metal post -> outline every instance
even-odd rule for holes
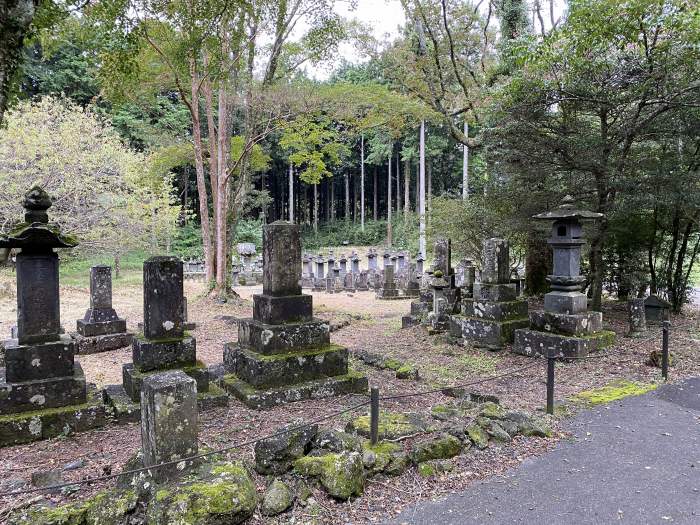
[[[663,321],[662,352],[662,376],[666,382],[668,379],[669,352],[669,335],[670,321],[666,320]]]
[[[546,413],[552,415],[554,414],[554,384],[555,376],[554,371],[555,357],[547,357],[547,398]]]
[[[378,387],[371,387],[370,394],[370,441],[372,445],[376,445],[378,442],[379,409],[379,391]]]

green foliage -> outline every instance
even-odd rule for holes
[[[363,233],[359,223],[354,223],[350,221],[338,220],[333,222],[319,225],[318,232],[314,232],[312,227],[305,227],[302,232],[302,243],[305,250],[317,250],[324,247],[349,245],[356,246],[380,246],[386,243],[387,222],[383,220],[374,221],[370,220],[365,220],[365,229]],[[403,216],[392,219],[392,244],[395,249],[407,249],[412,253],[416,253],[418,248],[417,216],[411,214],[406,220]]]
[[[253,219],[245,219],[238,222],[233,241],[235,243],[244,243],[242,242],[254,243],[259,251],[262,247],[262,221]]]
[[[185,259],[201,259],[203,256],[203,252],[201,232],[201,227],[197,224],[193,222],[190,222],[178,228],[176,234],[173,239],[172,248],[173,253]]]

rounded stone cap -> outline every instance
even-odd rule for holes
[[[562,200],[562,204],[553,210],[534,215],[533,219],[544,220],[579,219],[586,220],[594,220],[604,217],[604,214],[587,210],[576,209],[574,198],[570,195],[566,195]]]

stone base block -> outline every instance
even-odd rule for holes
[[[611,331],[600,331],[587,336],[579,337],[542,332],[528,329],[515,331],[515,340],[512,352],[528,356],[565,357],[584,357],[593,352],[604,349],[614,344],[615,340],[615,333]]]
[[[99,393],[92,387],[87,393],[83,403],[56,408],[50,408],[0,416],[0,447],[27,443],[88,430],[106,425],[106,412]]]
[[[19,345],[17,339],[12,339],[5,341],[5,382],[22,382],[69,376],[74,374],[74,363],[75,343],[69,335],[61,335],[59,340],[50,342],[27,345]]]
[[[253,318],[258,321],[267,324],[274,324],[308,322],[312,320],[312,296],[308,295],[302,295],[284,296],[280,297],[265,295],[253,295],[254,306],[253,313]]]
[[[83,405],[86,401],[86,383],[82,368],[79,363],[75,363],[73,374],[69,376],[32,380],[21,382],[5,382],[5,368],[0,368],[0,414],[15,414],[23,412],[63,407],[71,405]]]
[[[602,312],[588,312],[580,314],[566,314],[549,312],[541,310],[537,310],[529,313],[530,323],[530,328],[536,331],[548,332],[563,335],[569,335],[573,336],[588,335],[598,332],[602,330]]]
[[[122,333],[102,335],[86,337],[76,333],[72,335],[75,340],[78,354],[91,354],[109,351],[129,346],[133,343],[133,334],[129,333]]]
[[[236,375],[242,380],[257,388],[266,388],[299,383],[318,379],[346,374],[348,369],[348,352],[346,348],[336,345],[327,345],[312,349],[307,349],[276,355],[264,355],[242,347],[236,344],[225,345],[224,354],[224,364],[227,371]]]
[[[126,319],[118,319],[100,322],[88,322],[82,319],[79,320],[77,320],[77,332],[81,335],[86,337],[122,333],[126,332]]]
[[[544,309],[548,312],[560,313],[572,315],[573,314],[585,313],[587,309],[587,296],[579,292],[574,292],[553,291],[544,295]]]
[[[497,284],[475,283],[473,289],[473,299],[476,301],[486,301],[501,302],[516,301],[517,295],[515,284]]]
[[[432,301],[427,302],[420,300],[418,301],[412,301],[410,308],[410,314],[413,316],[419,316],[424,315],[432,311]]]
[[[136,368],[143,372],[154,370],[160,370],[191,365],[196,361],[196,340],[191,337],[187,337],[158,340],[151,340],[144,338],[142,334],[134,335],[132,346],[132,354],[133,362]]]
[[[402,324],[401,328],[403,329],[412,327],[420,325],[421,321],[420,317],[410,315],[408,316],[402,316]]]
[[[328,322],[317,319],[302,323],[287,323],[280,325],[265,324],[253,319],[241,319],[238,324],[238,344],[243,347],[252,349],[262,354],[269,355],[278,354],[304,348],[318,347],[330,344],[330,331]]]
[[[256,388],[232,374],[224,376],[222,386],[229,392],[247,406],[256,409],[265,409],[293,402],[309,399],[318,399],[349,394],[366,394],[368,389],[368,378],[356,372],[351,371],[346,374],[339,376],[320,379],[291,385],[265,389]]]
[[[131,399],[122,385],[108,385],[103,391],[103,397],[107,412],[110,418],[117,424],[139,423],[141,415],[140,399],[137,403]],[[197,397],[198,407],[199,411],[205,411],[210,409],[228,406],[229,395],[223,389],[212,383],[207,392],[198,392]]]
[[[122,377],[124,389],[129,397],[135,402],[140,402],[140,396],[143,380],[149,375],[156,374],[165,370],[155,370],[147,372],[141,372],[131,363],[123,364],[122,371]],[[201,362],[195,362],[178,368],[194,379],[197,384],[197,392],[206,392],[209,387],[209,375],[207,367]]]
[[[505,321],[497,321],[481,319],[472,317],[456,316],[451,316],[451,332],[456,333],[455,325],[459,325],[462,338],[472,343],[474,346],[491,350],[501,350],[506,344],[514,342],[514,331],[530,326],[527,318],[513,319]]]
[[[466,317],[471,317],[496,321],[504,321],[512,319],[521,319],[528,317],[528,308],[527,301],[523,300],[519,300],[503,302],[496,302],[468,299],[461,300],[462,308],[462,315]]]

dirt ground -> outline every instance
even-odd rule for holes
[[[365,350],[390,356],[415,365],[420,372],[420,380],[397,380],[391,370],[378,370],[353,359],[353,366],[367,374],[371,385],[380,386],[382,396],[425,391],[432,388],[474,381],[539,362],[506,351],[495,353],[452,344],[444,336],[428,336],[422,328],[400,329],[400,317],[408,312],[410,300],[378,301],[370,291],[351,294],[313,293],[315,314],[333,323],[350,322],[332,334],[332,341],[354,350]],[[413,468],[398,478],[370,479],[364,496],[351,502],[337,503],[318,490],[314,490],[314,501],[276,518],[253,517],[252,523],[370,523],[382,521],[419,499],[440,497],[464,488],[475,480],[510,469],[531,455],[541,454],[565,435],[558,431],[552,439],[518,437],[511,443],[456,457],[454,471],[425,480]],[[122,426],[111,426],[81,434],[31,444],[0,449],[0,492],[24,487],[33,471],[59,468],[77,461],[78,468],[63,471],[64,481],[86,479],[117,471],[139,448],[140,432],[137,424]],[[563,400],[580,391],[604,385],[621,378],[646,382],[660,381],[660,371],[644,364],[650,351],[661,344],[660,330],[654,326],[645,340],[625,338],[626,312],[623,304],[609,303],[604,312],[606,326],[618,332],[618,343],[602,358],[557,365],[556,397]],[[253,411],[232,398],[228,408],[204,412],[200,418],[200,438],[202,445],[217,448],[267,435],[286,422],[321,417],[366,400],[365,396],[350,395],[338,398],[302,402],[264,411]],[[237,287],[242,299],[220,305],[205,297],[202,283],[187,281],[184,289],[189,301],[189,318],[197,323],[195,334],[199,358],[208,364],[221,362],[224,342],[236,341],[236,329],[221,316],[246,317],[252,316],[252,294],[261,292],[261,287]],[[525,371],[483,383],[470,390],[498,395],[504,405],[535,411],[542,408],[545,398],[545,367],[542,361]],[[670,344],[674,357],[671,381],[699,374],[700,314],[691,309],[686,316],[675,319]],[[105,353],[78,357],[89,381],[102,385],[121,382],[121,365],[132,360],[129,348]],[[113,481],[79,487],[65,493],[0,499],[0,523],[9,509],[45,498],[56,503],[80,499],[112,485]],[[115,286],[113,304],[119,314],[127,318],[129,329],[135,330],[142,317],[142,292],[139,286]],[[61,314],[66,331],[72,331],[90,302],[86,287],[66,287],[61,290]],[[0,336],[8,336],[16,317],[16,300],[12,293],[11,276],[1,275],[0,280]],[[385,402],[382,410],[429,410],[430,406],[450,400],[440,392]],[[252,459],[252,446],[227,453],[232,458]],[[327,425],[340,429],[358,412],[327,421]],[[261,495],[265,488],[265,478],[256,477]]]

